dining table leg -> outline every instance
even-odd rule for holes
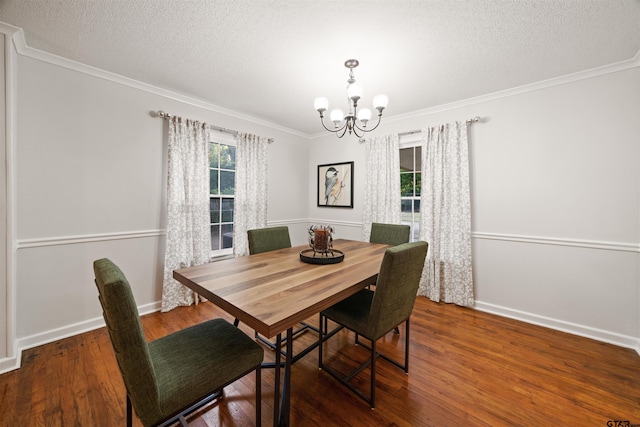
[[[274,402],[273,409],[274,413],[273,418],[273,423],[274,427],[277,427],[280,419],[280,407],[279,403],[280,395],[280,375],[281,353],[279,350],[281,346],[281,334],[278,334],[276,338],[276,346],[274,368]]]
[[[286,349],[284,369],[284,374],[282,396],[282,400],[280,412],[279,427],[288,427],[290,424],[290,405],[291,383],[291,369],[293,354],[293,328],[289,328],[287,331],[286,344]],[[277,364],[279,366],[279,359]]]

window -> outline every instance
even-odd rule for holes
[[[233,245],[233,232],[236,156],[236,150],[235,141],[226,137],[218,137],[213,131],[209,149],[210,177],[210,211],[211,233],[211,247],[213,255],[222,255],[232,253]]]
[[[401,203],[401,222],[411,227],[410,241],[419,241],[420,205],[421,179],[421,147],[401,145],[399,152],[400,162]]]

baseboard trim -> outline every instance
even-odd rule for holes
[[[640,340],[633,337],[602,330],[538,315],[493,304],[476,301],[474,308],[480,311],[540,326],[607,343],[621,347],[633,349],[640,355]],[[17,343],[17,356],[0,359],[0,374],[20,368],[22,351],[72,336],[100,328],[106,326],[102,317],[97,317],[92,319],[19,339]],[[161,302],[159,301],[138,307],[141,316],[161,310]]]
[[[640,339],[633,337],[569,322],[538,315],[493,304],[476,301],[474,309],[481,311],[539,326],[548,328],[599,341],[634,350],[640,355]]]
[[[94,330],[105,326],[104,320],[101,316],[95,318],[47,331],[26,337],[18,339],[16,344],[17,352],[16,357],[9,357],[4,359],[0,359],[0,374],[5,373],[20,368],[22,352],[25,350],[66,338]],[[138,307],[138,312],[142,315],[160,311],[162,302],[159,301]]]

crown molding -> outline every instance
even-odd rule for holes
[[[0,31],[6,26],[6,32],[12,39],[17,52],[20,55],[76,71],[109,81],[140,90],[207,110],[259,125],[307,139],[308,135],[293,129],[288,128],[272,122],[223,107],[198,98],[146,83],[63,57],[28,46],[22,29],[1,22]]]
[[[458,101],[408,113],[394,116],[387,118],[387,123],[391,123],[399,121],[442,112],[454,109],[471,106],[481,103],[549,88],[583,80],[599,76],[622,71],[640,66],[640,51],[632,59],[611,64],[562,76],[512,88]]]
[[[132,79],[28,46],[22,29],[0,21],[0,30],[12,38],[18,54],[84,73],[191,105],[210,111],[215,112],[287,133],[299,137],[311,140],[327,136],[326,132],[308,134],[262,119],[216,105],[201,99]],[[632,59],[533,83],[458,101],[394,116],[389,116],[385,119],[387,123],[391,123],[469,106],[498,99],[543,89],[620,71],[640,66],[640,50]]]
[[[632,59],[611,64],[562,76],[512,88],[458,101],[453,102],[394,116],[389,116],[385,119],[386,123],[392,123],[447,111],[459,108],[467,107],[482,103],[512,96],[540,90],[583,80],[603,75],[622,71],[640,66],[640,50]],[[315,134],[309,135],[309,139],[315,139],[326,136],[327,132],[320,132]]]

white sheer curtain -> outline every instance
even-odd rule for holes
[[[173,279],[172,274],[174,269],[201,264],[208,262],[211,250],[209,204],[209,147],[208,126],[204,123],[173,116],[169,121],[168,133],[167,228],[162,303],[162,311],[168,311],[180,305],[189,305],[198,299],[198,295]]]
[[[471,251],[471,226],[467,126],[466,122],[456,122],[422,130],[422,186],[420,229],[420,239],[430,243],[418,294],[426,296],[435,301],[442,301],[463,306],[474,306]]]
[[[234,215],[234,255],[241,256],[249,254],[248,247],[247,230],[265,227],[267,223],[267,198],[268,146],[269,142],[267,138],[245,133],[239,133],[236,138],[237,145],[236,154],[235,198]]]
[[[399,147],[399,138],[397,133],[378,137],[370,138],[365,141],[366,163],[366,174],[363,216],[363,241],[369,241],[372,222],[377,222],[393,224],[400,224],[401,220]]]

